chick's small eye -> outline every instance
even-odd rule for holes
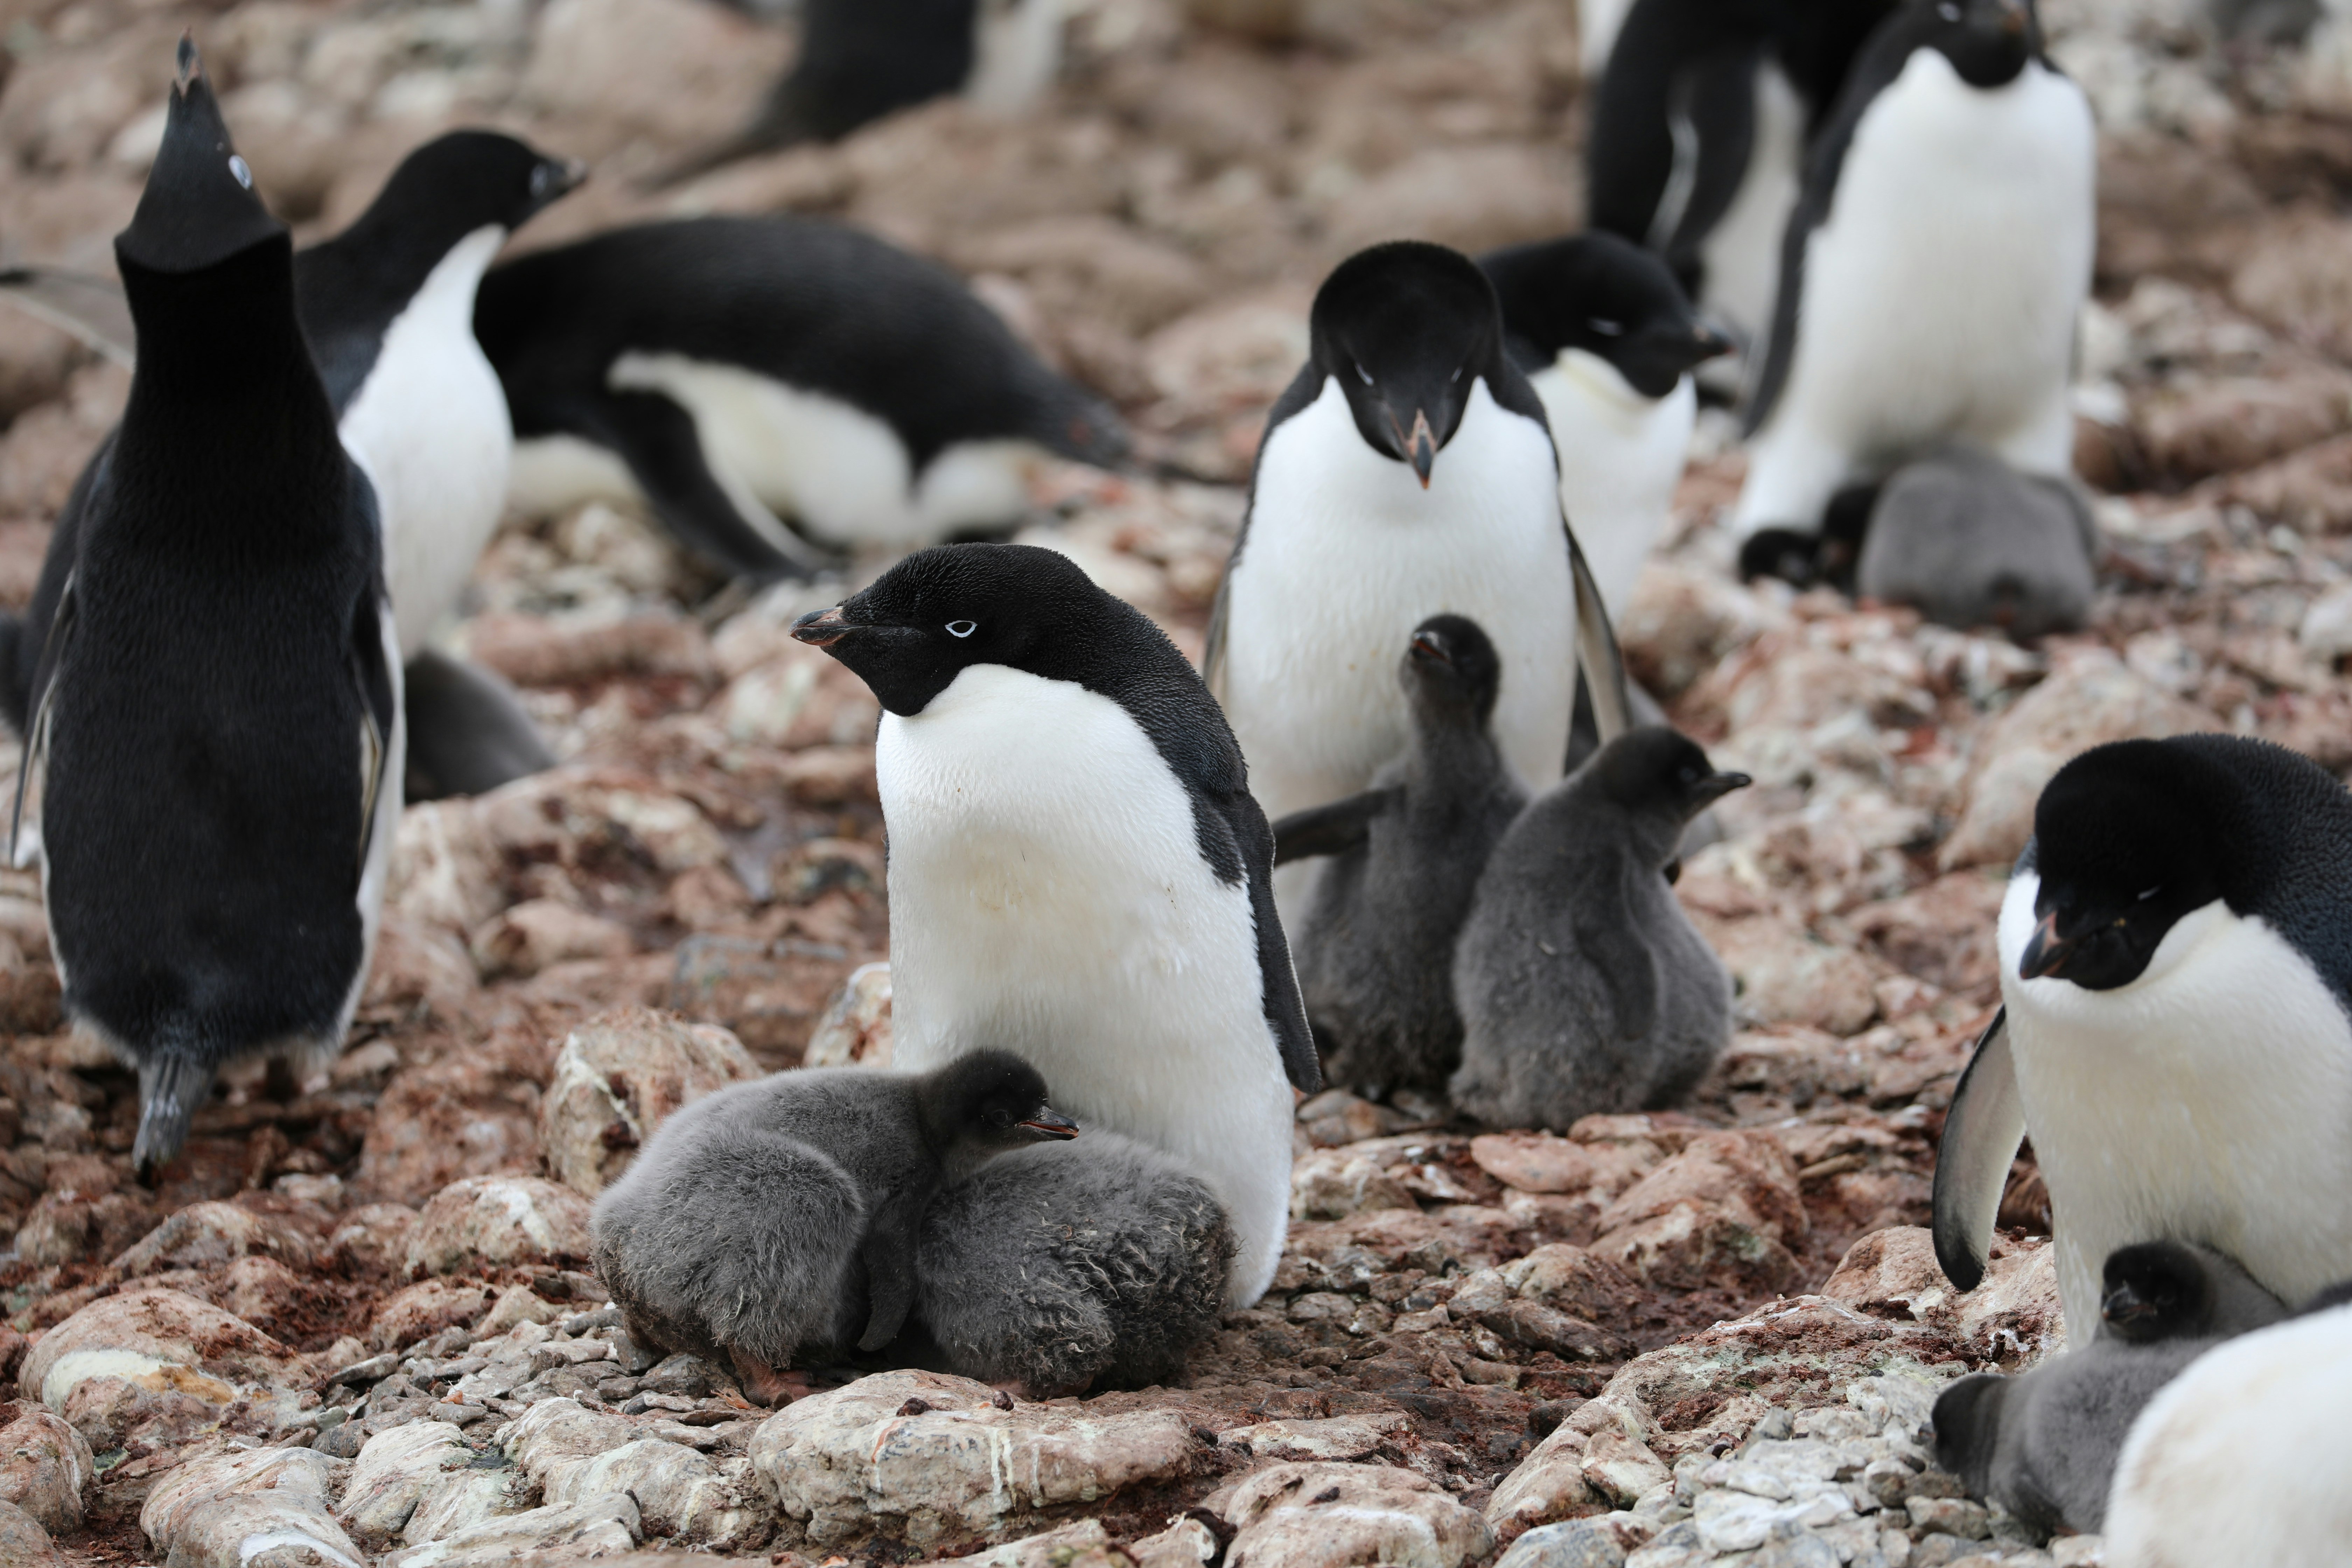
[[[1613,319],[1604,318],[1590,318],[1587,324],[1595,334],[1606,337],[1614,337],[1622,334],[1623,331],[1622,323]]]
[[[1012,1119],[1009,1112],[1000,1108],[990,1110],[985,1119],[992,1127],[1001,1130],[1009,1128]]]
[[[960,619],[947,623],[945,629],[952,636],[959,638],[970,637],[976,630],[976,622],[969,619]]]

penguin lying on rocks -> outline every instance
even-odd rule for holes
[[[598,1273],[622,1309],[633,1338],[734,1366],[751,1395],[770,1404],[795,1390],[788,1371],[817,1355],[881,1348],[898,1335],[915,1300],[916,1237],[925,1209],[940,1192],[994,1156],[1039,1141],[1074,1138],[1077,1125],[1050,1109],[1043,1077],[1011,1053],[982,1049],[923,1075],[850,1068],[798,1069],[721,1089],[685,1108],[664,1123],[594,1208],[593,1237]]]
[[[1678,844],[1689,820],[1710,803],[1752,781],[1745,774],[1714,770],[1700,747],[1669,729],[1643,727],[1612,740],[1574,774],[1538,798],[1509,826],[1487,858],[1454,952],[1453,989],[1464,1025],[1461,1065],[1448,1086],[1456,1108],[1492,1126],[1563,1131],[1585,1114],[1660,1109],[1687,1094],[1728,1040],[1731,984],[1721,963],[1692,925],[1671,889]]]
[[[1276,864],[1327,855],[1293,946],[1301,989],[1329,1080],[1377,1098],[1396,1088],[1440,1090],[1459,1059],[1463,1026],[1453,998],[1452,955],[1488,853],[1527,804],[1527,795],[1496,746],[1489,725],[1502,670],[1493,645],[1474,621],[1450,615],[1431,617],[1415,629],[1397,672],[1410,704],[1413,740],[1405,753],[1376,773],[1370,792],[1288,816],[1275,825]]]
[[[1934,1414],[1937,1464],[1960,1478],[1974,1496],[1997,1500],[2033,1531],[2098,1532],[2104,1526],[2119,1451],[2137,1417],[2158,1392],[2221,1341],[2284,1320],[2289,1310],[2224,1255],[2189,1244],[2162,1241],[2117,1249],[2104,1264],[2104,1316],[2094,1339],[2017,1376],[1980,1373],[1961,1379],[1938,1396]]]
[[[1237,1244],[1223,1210],[1204,1181],[1172,1158],[1117,1134],[1090,1131],[1080,1145],[1044,1145],[1005,1154],[947,1190],[925,1217],[916,1263],[918,1310],[950,1372],[992,1383],[1016,1384],[1026,1397],[1049,1397],[1104,1386],[1136,1387],[1180,1380],[1190,1352],[1216,1331]]]

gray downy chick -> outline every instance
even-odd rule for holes
[[[992,1162],[935,1202],[924,1220],[917,1264],[918,1311],[939,1345],[948,1371],[1047,1397],[1102,1385],[1137,1387],[1180,1379],[1190,1352],[1216,1331],[1236,1243],[1224,1212],[1205,1183],[1173,1158],[1118,1134],[1091,1131],[1080,1146],[1048,1145],[1018,1151]]]
[[[1334,857],[1321,870],[1292,950],[1308,1016],[1325,1053],[1328,1080],[1377,1097],[1400,1088],[1441,1090],[1459,1059],[1463,1027],[1451,994],[1454,944],[1489,852],[1527,803],[1527,794],[1496,747],[1489,725],[1500,683],[1500,663],[1492,643],[1473,620],[1443,614],[1423,622],[1413,633],[1398,672],[1410,706],[1412,740],[1403,754],[1379,770],[1366,793],[1293,815],[1274,825],[1276,865],[1318,855]]]
[[[1014,1055],[991,1049],[969,1054],[929,1074],[913,1075],[853,1068],[792,1070],[709,1094],[667,1120],[593,1210],[593,1238],[598,1273],[622,1310],[633,1338],[733,1365],[753,1396],[771,1403],[791,1388],[782,1372],[819,1354],[877,1349],[897,1336],[913,1302],[916,1232],[927,1205],[992,1156],[1040,1141],[1074,1138],[1077,1127],[1048,1107],[1043,1077]]]
[[[1933,622],[1961,628],[1997,625],[2021,637],[2075,629],[2087,620],[2095,586],[2096,534],[2087,508],[2078,492],[2063,480],[2019,473],[1987,453],[1955,447],[1908,465],[1887,480],[1872,508],[1858,565],[1856,590],[1865,597],[1917,605]]]
[[[2092,1342],[2015,1377],[1982,1373],[1959,1380],[1939,1396],[1934,1413],[1937,1464],[1960,1478],[1973,1495],[1998,1501],[2036,1532],[2101,1531],[2118,1455],[2140,1411],[2187,1365],[2221,1341],[2287,1318],[2287,1307],[2253,1281],[2233,1259],[2200,1246],[2168,1241],[2120,1247],[2105,1260],[2101,1321]]]
[[[1453,984],[1465,1026],[1462,1064],[1448,1086],[1456,1108],[1493,1126],[1564,1130],[1582,1115],[1665,1107],[1687,1093],[1728,1040],[1731,985],[1723,965],[1689,921],[1672,891],[1677,845],[1689,820],[1717,798],[1751,782],[1746,774],[1715,771],[1700,747],[1669,729],[1643,726],[1622,735],[1524,811],[1491,853],[1455,951]]]

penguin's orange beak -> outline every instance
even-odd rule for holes
[[[815,647],[828,648],[854,629],[843,615],[839,605],[804,615],[794,621],[790,633],[795,639]]]

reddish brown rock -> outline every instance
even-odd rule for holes
[[[487,979],[507,974],[526,978],[558,964],[578,960],[612,960],[634,952],[635,942],[625,928],[553,899],[527,900],[502,911],[472,933],[469,943],[474,961]]]
[[[35,1408],[0,1430],[0,1500],[22,1510],[48,1531],[60,1533],[80,1530],[84,1522],[85,1495],[97,1479],[93,1452],[82,1435],[66,1421],[46,1409]],[[4,1548],[0,1546],[0,1562],[10,1562]]]
[[[452,1327],[472,1327],[490,1310],[494,1295],[489,1287],[430,1279],[397,1291],[379,1305],[368,1334],[371,1346],[380,1351],[399,1349]]]
[[[862,965],[851,973],[826,1008],[810,1037],[802,1064],[810,1067],[857,1065],[889,1067],[892,1058],[890,966],[885,962]]]
[[[319,1238],[279,1217],[257,1214],[230,1202],[201,1202],[176,1212],[114,1261],[115,1268],[130,1278],[176,1268],[204,1269],[251,1255],[263,1255],[307,1268],[317,1260]]]
[[[590,1253],[590,1204],[572,1188],[532,1176],[468,1177],[437,1193],[424,1207],[409,1234],[406,1264],[410,1273],[443,1275],[489,1266],[584,1259]]]
[[[152,1392],[185,1394],[215,1405],[226,1405],[243,1384],[275,1384],[290,1375],[294,1356],[286,1347],[226,1311],[176,1290],[152,1289],[130,1291],[95,1300],[45,1334],[26,1357],[17,1381],[24,1394],[61,1412],[71,1391],[87,1377],[115,1376]]]
[[[621,1008],[599,1015],[567,1036],[541,1106],[541,1136],[549,1170],[556,1179],[592,1198],[621,1173],[647,1137],[677,1110],[721,1087],[760,1076],[758,1066],[730,1033],[713,1025],[688,1026],[675,1017],[641,1008]]]
[[[1657,1286],[1686,1289],[1715,1283],[1736,1289],[1777,1289],[1793,1279],[1795,1265],[1787,1245],[1803,1238],[1809,1225],[1798,1188],[1796,1166],[1783,1147],[1767,1133],[1728,1131],[1704,1133],[1623,1194],[1600,1217],[1601,1237],[1591,1249],[1597,1256]]]

